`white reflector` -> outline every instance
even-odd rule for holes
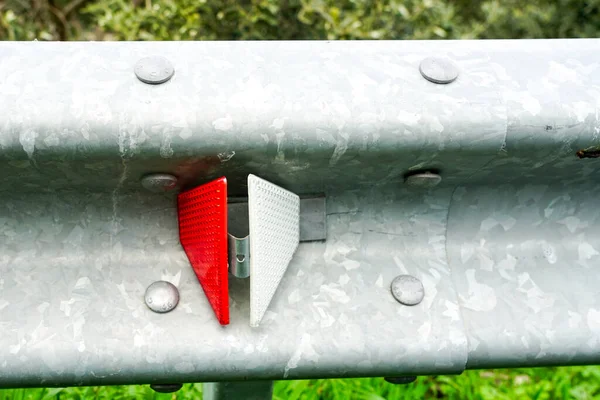
[[[248,175],[248,192],[250,255],[250,326],[257,326],[263,317],[274,294],[299,244],[299,199],[297,195],[253,175]]]

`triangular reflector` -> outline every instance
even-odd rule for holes
[[[227,204],[227,179],[223,177],[216,180],[182,193],[178,195],[178,213],[180,240],[186,254],[209,301],[221,325],[229,325],[228,273]]]
[[[248,184],[249,227],[250,249],[250,326],[257,326],[263,317],[280,282],[299,244],[299,196],[253,175],[248,175]]]

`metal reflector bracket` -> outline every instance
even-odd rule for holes
[[[248,202],[247,198],[230,198],[228,204],[229,269],[230,273],[237,278],[248,278],[250,275],[250,263]],[[326,240],[327,235],[326,228],[326,198],[322,195],[312,197],[300,198],[300,242],[307,242],[322,241]]]
[[[227,225],[227,179],[223,177],[216,180],[182,193],[178,195],[178,212],[180,241],[200,283],[221,325],[229,324],[228,278]]]
[[[249,242],[249,236],[239,238],[231,234],[228,234],[229,244],[229,269],[233,276],[237,278],[248,278],[250,274],[249,265],[250,265]]]
[[[248,175],[248,197],[250,252],[250,326],[258,326],[265,313],[274,294],[299,244],[299,224],[300,202],[299,196],[271,183],[253,175]]]

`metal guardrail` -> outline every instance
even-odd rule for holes
[[[229,381],[460,373],[467,368],[482,368],[600,363],[600,275],[595,267],[600,255],[596,176],[600,165],[593,155],[600,138],[600,40],[546,40],[542,41],[384,42],[0,43],[0,51],[0,313],[0,387]],[[226,175],[231,196],[246,196],[245,177],[254,173],[300,195],[325,194],[327,201],[327,241],[301,243],[259,328],[248,327],[248,280],[230,279],[230,326],[218,324],[178,241],[175,192],[151,193],[139,181],[151,172],[175,175],[179,188],[188,188]],[[155,280],[171,281],[180,291],[179,305],[167,314],[154,314],[144,303],[144,291]],[[136,78],[138,60],[157,54],[174,69],[167,82],[152,86]],[[398,275],[411,275],[423,283],[424,299],[414,307],[398,303],[389,288]],[[211,395],[227,389],[217,384]]]

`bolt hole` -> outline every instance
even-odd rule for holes
[[[600,149],[596,148],[590,148],[586,149],[583,149],[576,152],[577,157],[581,159],[586,158],[599,158],[600,156]]]
[[[239,255],[236,255],[236,260],[241,263],[245,261],[245,255],[241,254],[237,254]]]

